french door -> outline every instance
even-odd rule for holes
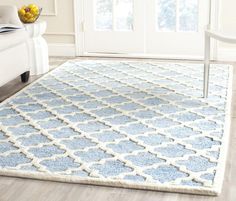
[[[207,0],[84,0],[83,8],[84,16],[84,45],[83,52],[89,54],[89,53],[108,54],[121,54],[144,55],[154,55],[162,57],[185,58],[203,56],[204,34],[204,28],[207,23],[208,15],[208,7]]]

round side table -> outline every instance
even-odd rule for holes
[[[29,56],[30,70],[31,75],[38,75],[43,74],[49,71],[49,61],[48,50],[48,46],[46,40],[41,36],[45,33],[47,25],[45,21],[37,21],[37,22],[30,24],[24,24],[25,28],[28,33],[30,38],[28,41]]]

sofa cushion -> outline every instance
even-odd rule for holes
[[[0,36],[0,51],[3,51],[9,48],[13,47],[22,43],[26,42],[28,38],[28,33],[23,29],[21,30],[19,30],[8,33],[1,33]]]
[[[18,14],[17,7],[15,6],[0,6],[0,23],[3,24],[13,24],[18,26],[22,26],[22,24],[18,16]]]

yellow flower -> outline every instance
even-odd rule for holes
[[[35,16],[37,16],[39,14],[39,10],[36,6],[35,8],[31,8],[30,13],[34,15]]]
[[[28,8],[33,9],[34,8],[38,8],[38,6],[34,4],[30,4],[28,7]]]
[[[33,15],[29,12],[28,11],[25,15],[26,18],[29,19],[33,17]]]
[[[21,9],[17,12],[19,12],[19,15],[24,16],[26,12],[25,13],[25,9]]]

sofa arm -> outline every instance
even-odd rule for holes
[[[16,7],[14,6],[0,6],[0,24],[13,24],[18,26],[22,26],[22,24],[18,16],[18,12]]]

